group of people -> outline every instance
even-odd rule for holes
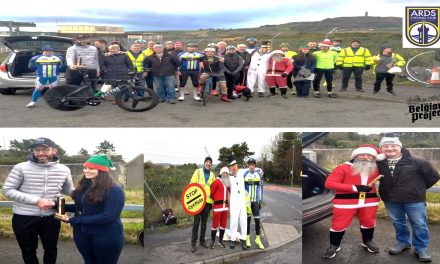
[[[222,167],[220,171],[220,175],[216,178],[212,169],[212,161],[211,157],[206,157],[203,168],[196,169],[191,178],[191,183],[197,183],[203,186],[207,196],[207,201],[202,211],[194,217],[191,240],[191,252],[195,252],[198,237],[201,247],[214,249],[217,232],[219,233],[219,239],[218,244],[224,249],[226,246],[223,240],[227,225],[229,212],[230,234],[230,248],[234,249],[237,241],[240,241],[243,251],[251,247],[250,231],[251,217],[254,217],[256,237],[255,242],[258,248],[264,249],[264,245],[261,241],[260,234],[261,227],[259,210],[261,209],[263,200],[263,172],[260,168],[256,168],[256,159],[250,158],[247,162],[249,168],[243,169],[239,169],[234,156],[229,157],[228,166]],[[211,210],[213,211],[213,221],[211,231],[211,241],[209,247],[206,242],[205,237],[208,216]],[[198,234],[199,229],[200,225],[200,238]]]
[[[243,95],[248,100],[256,91],[259,97],[265,97],[268,88],[268,96],[276,96],[278,88],[283,98],[287,98],[287,88],[292,89],[292,94],[298,97],[307,97],[313,84],[313,97],[321,98],[320,87],[324,76],[329,98],[338,97],[333,91],[333,77],[335,70],[339,69],[343,71],[341,91],[346,91],[351,74],[355,75],[355,87],[357,91],[364,92],[362,85],[362,74],[373,67],[375,72],[374,95],[379,92],[382,81],[386,80],[387,94],[394,95],[393,80],[395,74],[390,68],[404,66],[406,62],[399,54],[393,52],[391,46],[383,45],[379,54],[372,56],[369,50],[361,45],[359,40],[352,40],[350,47],[345,48],[341,46],[342,40],[338,39],[331,40],[326,39],[318,43],[312,42],[300,46],[298,52],[289,50],[289,43],[283,43],[273,51],[270,41],[262,41],[258,48],[256,37],[247,38],[246,44],[230,45],[223,41],[208,44],[207,48],[198,50],[198,43],[189,43],[185,44],[180,41],[167,41],[163,44],[152,41],[136,40],[126,52],[118,41],[107,46],[105,39],[96,40],[93,47],[90,36],[81,35],[76,38],[73,46],[67,49],[65,61],[61,56],[53,54],[53,48],[48,45],[43,46],[43,53],[32,58],[28,67],[37,71],[36,85],[31,101],[26,107],[34,107],[45,86],[52,88],[58,84],[59,74],[66,67],[67,84],[80,85],[86,72],[91,80],[90,84],[94,92],[97,92],[96,81],[100,76],[107,84],[116,85],[114,81],[128,78],[128,72],[134,73],[142,80],[138,85],[145,85],[150,88],[156,87],[160,102],[167,102],[171,104],[184,100],[189,93],[185,87],[189,77],[193,87],[193,99],[199,101],[206,79],[212,82],[212,96],[220,95],[222,101],[229,102]]]
[[[27,264],[35,264],[39,263],[37,256],[38,238],[40,238],[44,251],[44,264],[57,264],[57,244],[60,232],[61,222],[54,217],[57,206],[57,198],[62,193],[72,197],[74,204],[65,204],[65,210],[75,214],[64,220],[72,226],[74,242],[86,263],[101,263],[116,264],[124,244],[123,226],[120,217],[125,201],[124,191],[114,182],[109,173],[113,166],[112,161],[105,155],[91,156],[83,165],[83,176],[74,189],[70,168],[60,163],[57,144],[48,138],[37,138],[31,146],[32,150],[28,156],[28,160],[15,165],[4,182],[2,191],[5,196],[13,201],[13,210],[12,225],[15,236],[21,250],[23,261]]]
[[[428,253],[429,241],[429,233],[427,221],[426,190],[434,185],[440,178],[438,171],[428,161],[412,155],[408,150],[402,147],[402,142],[392,133],[387,133],[381,140],[378,147],[368,144],[362,145],[352,152],[351,160],[336,167],[326,179],[325,187],[335,191],[336,195],[333,200],[333,216],[330,231],[330,246],[325,250],[323,257],[328,259],[334,257],[341,249],[341,242],[347,229],[356,214],[359,220],[362,245],[368,252],[375,253],[380,252],[380,247],[373,242],[373,236],[376,224],[376,213],[379,201],[383,201],[387,212],[394,226],[397,243],[389,248],[389,254],[394,255],[414,247],[414,253],[420,262],[431,262],[432,258]],[[375,181],[380,174],[379,193],[378,197]],[[411,224],[411,237],[407,221]]]

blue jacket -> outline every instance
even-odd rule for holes
[[[79,195],[74,199],[75,204],[66,205],[66,211],[71,212],[75,212],[75,217],[70,218],[69,222],[75,231],[80,231],[84,234],[96,235],[123,234],[123,228],[120,216],[125,202],[125,196],[122,188],[116,185],[112,185],[108,194],[99,205],[94,205],[87,201],[85,194],[87,188],[79,193]]]

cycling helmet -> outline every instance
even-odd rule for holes
[[[289,44],[287,43],[281,43],[279,47],[282,48],[289,48]]]
[[[174,42],[172,41],[167,41],[163,44],[167,45],[170,44],[174,45]]]
[[[189,43],[188,42],[187,47],[197,47],[198,45],[194,43]]]
[[[256,164],[256,160],[254,158],[250,158],[247,160],[247,164],[254,163],[252,164]]]
[[[249,39],[248,37],[246,41],[249,42],[257,42],[257,38],[253,37],[249,37]]]
[[[205,52],[210,51],[215,52],[215,49],[210,47],[209,47],[204,50]]]
[[[230,45],[226,47],[226,50],[236,50],[236,47],[232,45]]]
[[[206,46],[209,48],[216,48],[217,46],[218,45],[214,43],[210,43]]]

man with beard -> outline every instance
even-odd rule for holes
[[[269,87],[270,92],[269,96],[276,96],[276,87],[278,87],[280,91],[281,95],[284,99],[287,99],[287,76],[291,73],[293,69],[293,65],[291,59],[284,57],[283,51],[279,50],[276,50],[271,53],[271,57],[268,63],[268,67],[265,79]]]
[[[223,241],[223,239],[227,223],[227,219],[229,207],[228,203],[230,182],[229,177],[229,170],[227,167],[223,167],[220,171],[220,176],[215,179],[211,186],[211,197],[213,200],[213,220],[211,234],[211,239],[210,248],[213,249],[214,247],[217,230],[220,228],[219,240],[219,244],[222,248],[226,247]]]
[[[90,45],[90,37],[86,35],[79,35],[75,40],[74,45],[68,48],[66,52],[66,60],[68,68],[66,72],[66,83],[75,85],[80,86],[84,78],[84,73],[88,74],[88,78],[92,80],[90,84],[94,93],[96,93],[96,80],[100,73],[99,57],[97,48]]]
[[[333,213],[332,224],[330,230],[330,245],[323,254],[323,258],[333,258],[340,249],[340,245],[346,229],[349,227],[355,214],[358,216],[362,238],[362,246],[369,252],[374,253],[378,253],[379,249],[372,240],[376,221],[376,213],[379,201],[380,200],[376,193],[376,187],[368,185],[379,175],[376,164],[376,159],[380,159],[384,158],[378,149],[372,145],[364,144],[353,151],[351,156],[352,160],[336,167],[326,179],[325,188],[333,190],[337,193],[332,201],[333,205]]]
[[[13,210],[12,225],[16,238],[21,250],[24,263],[38,263],[38,259],[36,253],[38,246],[38,238],[39,236],[44,249],[44,264],[52,264],[56,263],[57,255],[57,243],[60,231],[60,222],[54,218],[55,210],[52,208],[56,205],[54,201],[61,191],[67,195],[71,195],[73,188],[73,184],[70,170],[67,166],[60,164],[57,155],[57,146],[53,141],[47,138],[37,138],[31,146],[33,150],[28,156],[28,161],[20,163],[14,166],[4,183],[2,191],[5,196],[13,200]]]
[[[230,182],[230,221],[231,239],[230,248],[234,250],[236,240],[239,239],[243,250],[247,249],[246,245],[247,225],[246,195],[246,192],[244,184],[244,169],[238,169],[237,163],[234,156],[232,155],[228,157],[230,173],[231,173]],[[238,231],[238,224],[240,227],[240,234]]]
[[[215,174],[211,171],[212,163],[212,157],[206,157],[204,161],[204,166],[195,170],[192,176],[190,183],[197,183],[203,186],[206,193],[207,201],[205,206],[203,210],[198,214],[194,216],[194,220],[192,229],[191,244],[191,252],[196,252],[196,241],[197,243],[199,225],[201,225],[200,229],[200,245],[205,248],[208,248],[205,239],[206,226],[208,217],[211,210],[213,201],[210,194],[211,186],[215,179]]]
[[[427,223],[426,190],[433,186],[440,178],[438,171],[427,160],[412,156],[407,149],[403,148],[399,138],[392,133],[386,133],[379,144],[381,150],[386,157],[386,160],[377,162],[379,171],[384,177],[380,184],[379,192],[382,200],[395,228],[397,244],[390,248],[389,254],[395,255],[411,248],[411,244],[414,248],[414,253],[418,258],[420,262],[432,262],[432,257],[428,254],[429,240],[429,232]],[[406,218],[411,223],[412,233],[412,240],[410,243],[410,234]]]

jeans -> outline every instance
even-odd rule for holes
[[[171,75],[167,76],[154,76],[154,82],[157,88],[158,94],[160,99],[168,100],[172,100],[175,99],[175,86],[174,88],[175,81],[175,77],[174,75]]]
[[[392,203],[386,202],[385,206],[390,217],[393,223],[394,227],[396,231],[396,238],[398,242],[404,245],[412,245],[416,251],[425,250],[428,248],[429,242],[429,232],[427,224],[427,213],[426,206],[425,202],[409,203]],[[409,230],[406,220],[407,218],[411,224],[412,230],[412,243],[410,243],[409,239],[410,235]]]

